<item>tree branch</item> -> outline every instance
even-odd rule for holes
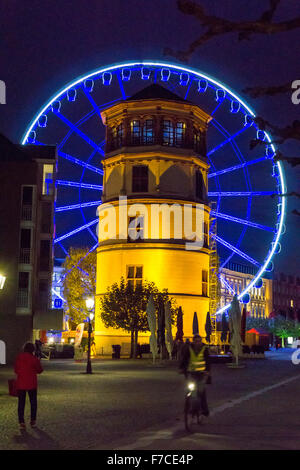
[[[173,56],[183,62],[187,62],[194,51],[214,37],[230,33],[238,33],[238,40],[249,40],[252,35],[257,34],[274,34],[293,30],[300,27],[300,17],[289,20],[276,23],[272,22],[276,10],[281,0],[270,0],[270,8],[264,12],[258,20],[254,21],[232,21],[205,13],[204,7],[191,0],[177,0],[177,6],[180,12],[187,15],[193,16],[199,21],[201,26],[206,28],[205,32],[198,37],[194,42],[192,42],[186,51],[177,51],[167,48],[164,50],[164,54]]]

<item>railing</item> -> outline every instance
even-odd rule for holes
[[[17,293],[16,306],[18,308],[28,308],[29,300],[29,294],[28,289],[19,289]]]
[[[26,264],[31,264],[31,249],[29,248],[20,248],[19,263]]]
[[[21,220],[24,221],[31,221],[32,219],[32,205],[23,205],[21,211]]]

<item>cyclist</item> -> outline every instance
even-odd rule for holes
[[[183,349],[182,355],[179,366],[180,370],[185,374],[186,378],[190,377],[196,382],[201,401],[202,414],[207,417],[209,416],[209,412],[206,395],[205,383],[210,383],[210,364],[208,347],[202,342],[202,337],[196,334],[193,338],[193,342],[186,345]]]

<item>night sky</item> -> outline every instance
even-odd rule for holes
[[[201,32],[195,19],[184,15],[176,9],[176,0],[0,0],[0,79],[5,81],[7,89],[7,105],[0,105],[0,131],[15,142],[19,142],[30,121],[43,104],[58,90],[77,77],[103,66],[129,60],[165,60],[175,63],[175,59],[162,55],[165,47],[183,51]],[[278,85],[300,79],[299,53],[300,29],[271,36],[253,36],[251,40],[239,42],[236,35],[231,34],[213,39],[192,55],[187,66],[201,70],[224,83],[246,100],[254,110],[274,124],[284,126],[300,118],[300,106],[292,105],[290,93],[271,98],[252,99],[241,92],[245,87],[259,85]],[[276,256],[275,270],[299,275],[299,221],[300,217],[290,213],[294,209],[299,209],[298,199],[292,196],[288,201],[287,232],[282,239],[282,253]],[[210,13],[235,20],[258,18],[268,5],[266,0],[211,0],[203,3]],[[295,0],[284,0],[278,9],[274,20],[290,19],[300,15],[300,2]],[[299,191],[299,172],[284,163],[288,191]],[[299,156],[299,146],[291,141],[280,148],[281,152],[291,156]]]

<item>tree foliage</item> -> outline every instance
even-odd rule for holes
[[[89,252],[88,248],[70,248],[69,252],[63,265],[63,283],[64,297],[67,302],[67,313],[69,317],[69,325],[73,328],[87,318],[87,311],[85,301],[86,298],[92,296],[94,298],[96,286],[96,251]]]
[[[153,282],[145,282],[142,284],[133,286],[122,278],[119,284],[115,283],[107,289],[100,302],[100,314],[105,326],[124,330],[131,333],[132,354],[135,358],[136,352],[136,348],[139,332],[145,332],[149,330],[146,310],[149,297],[152,292],[153,298],[156,309],[158,311],[160,299],[165,303],[170,300],[171,306],[172,323],[176,313],[175,300],[169,297],[168,291],[165,289],[160,292]]]

